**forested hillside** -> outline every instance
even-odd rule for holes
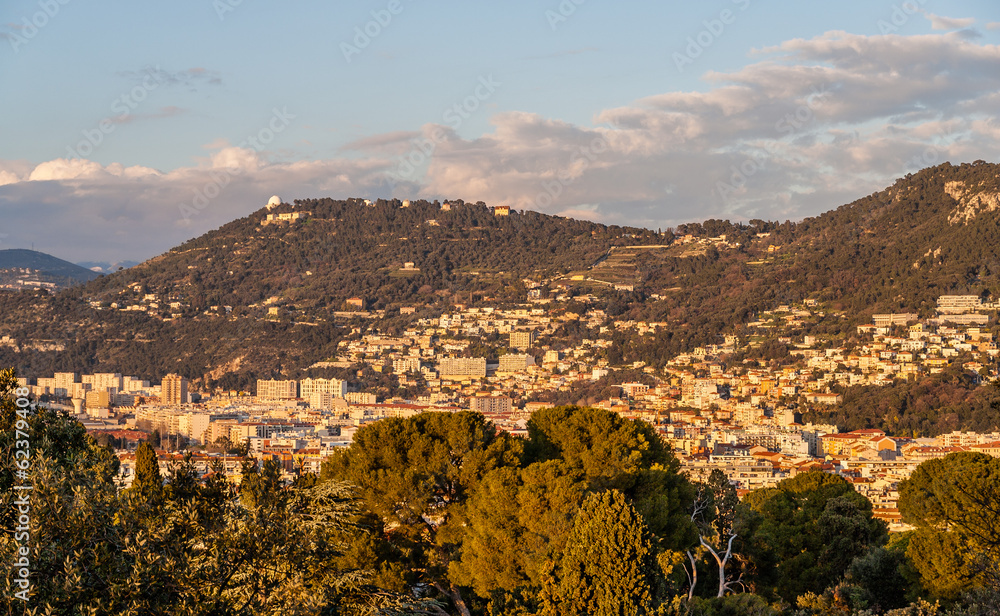
[[[913,312],[930,317],[938,295],[953,293],[994,297],[1000,293],[999,165],[978,162],[956,166],[944,164],[898,180],[892,187],[799,223],[755,220],[745,223],[711,220],[661,231],[615,227],[528,212],[497,216],[485,204],[379,201],[367,206],[362,200],[305,200],[253,213],[134,267],[56,294],[33,292],[0,294],[0,332],[17,342],[0,348],[0,360],[33,374],[62,370],[111,370],[157,377],[177,371],[193,379],[216,380],[228,374],[247,381],[259,375],[293,375],[315,362],[328,359],[337,341],[359,323],[350,321],[348,298],[361,298],[366,310],[386,310],[384,317],[365,326],[391,332],[422,316],[434,316],[454,304],[501,306],[526,301],[528,279],[550,297],[561,294],[568,299],[547,309],[574,309],[573,296],[588,294],[591,308],[603,309],[609,319],[639,319],[669,323],[653,337],[615,336],[608,358],[625,363],[643,361],[658,367],[675,354],[718,341],[722,334],[742,334],[746,323],[774,306],[809,298],[828,303],[844,317],[808,324],[802,333],[845,334],[877,312]],[[302,219],[264,225],[267,214],[302,215]],[[648,246],[662,249],[627,252],[627,246]],[[400,317],[400,306],[414,307],[414,315]]]

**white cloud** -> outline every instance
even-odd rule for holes
[[[647,96],[627,106],[596,111],[592,125],[578,125],[518,111],[496,114],[490,132],[468,140],[443,126],[427,125],[418,130],[363,137],[344,149],[357,158],[274,162],[271,153],[233,147],[219,139],[205,146],[207,154],[189,166],[162,173],[148,168],[59,160],[29,166],[23,161],[0,161],[0,211],[16,233],[39,238],[58,238],[63,258],[106,260],[145,258],[261,207],[272,193],[286,198],[381,196],[477,199],[613,223],[662,227],[709,218],[799,218],[831,209],[882,188],[903,174],[946,161],[999,160],[1000,46],[976,44],[957,33],[910,36],[864,36],[833,31],[811,39],[796,39],[755,52],[754,61],[734,72],[703,75],[709,87],[705,92],[666,92]],[[415,152],[419,141],[432,140],[433,154],[411,174],[400,173],[402,157]],[[185,219],[181,208],[221,186],[218,194]]]
[[[931,23],[932,29],[937,30],[956,30],[969,27],[975,23],[975,18],[953,18],[936,15],[923,10],[924,15]]]

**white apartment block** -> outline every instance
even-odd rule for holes
[[[486,376],[486,358],[443,358],[438,365],[438,371],[442,378],[459,379],[478,378],[482,378]]]
[[[338,379],[306,378],[299,381],[299,397],[307,399],[315,393],[324,393],[329,394],[334,397],[344,397],[347,392],[347,382]]]
[[[261,399],[275,400],[290,399],[298,398],[298,382],[295,380],[257,380],[257,397]]]

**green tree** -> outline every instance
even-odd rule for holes
[[[780,597],[790,602],[807,592],[820,593],[841,578],[855,558],[884,543],[887,537],[886,524],[872,517],[871,503],[840,476],[813,470],[779,482],[775,487],[757,490],[744,497],[744,503],[749,509],[748,529],[751,535],[748,539],[747,552],[752,562],[753,578],[759,593]]]
[[[981,453],[961,452],[922,463],[900,486],[899,508],[905,522],[917,527],[906,551],[920,573],[925,587],[936,595],[946,598],[954,598],[964,590],[992,581],[1000,567],[1000,526],[996,523],[1000,511],[1000,460]]]
[[[546,598],[542,613],[554,616],[640,616],[653,613],[662,598],[658,592],[661,587],[660,572],[652,542],[653,538],[640,515],[623,494],[615,490],[588,495],[578,512],[561,561],[554,587]]]
[[[450,600],[463,615],[471,613],[459,587],[448,576],[449,565],[456,558],[464,530],[462,512],[470,495],[487,473],[498,468],[518,466],[522,448],[519,441],[499,431],[480,414],[468,412],[452,413],[424,413],[407,419],[387,419],[367,425],[358,431],[351,447],[341,454],[333,456],[324,465],[321,478],[346,480],[356,486],[367,507],[392,529],[390,540],[405,558],[413,582],[431,585]]]
[[[848,569],[847,582],[859,591],[853,595],[852,607],[863,608],[872,608],[881,612],[906,606],[908,589],[911,585],[906,575],[907,561],[905,550],[898,547],[883,546],[875,548],[868,553],[855,559]]]
[[[496,469],[485,476],[470,498],[464,513],[466,524],[459,559],[451,563],[450,574],[458,584],[472,587],[480,597],[492,597],[498,589],[531,599],[543,583],[549,564],[561,556],[573,524],[574,517],[586,493],[586,486],[581,473],[566,470],[560,460],[533,463],[523,470],[509,467]]]
[[[130,490],[130,494],[139,499],[144,506],[157,507],[162,501],[164,492],[163,481],[160,473],[157,455],[151,444],[144,441],[137,448],[135,456],[135,475]]]
[[[679,462],[650,424],[637,420],[626,419],[614,412],[588,407],[567,406],[543,409],[534,413],[528,423],[528,439],[525,449],[525,458],[528,463],[549,460],[561,460],[566,468],[582,473],[591,491],[617,489],[626,495],[641,514],[652,531],[661,541],[664,548],[682,550],[697,542],[697,532],[689,517],[688,509],[693,497],[693,487],[679,471]]]

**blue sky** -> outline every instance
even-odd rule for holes
[[[984,159],[997,163],[1000,101],[1000,7],[994,2],[766,2],[750,0],[679,3],[582,1],[522,2],[319,1],[191,0],[161,3],[6,0],[0,10],[0,211],[8,222],[0,248],[29,246],[73,260],[145,259],[263,205],[272,193],[291,199],[328,196],[463,198],[609,222],[664,227],[707,217],[797,219],[839,206],[928,164]]]

